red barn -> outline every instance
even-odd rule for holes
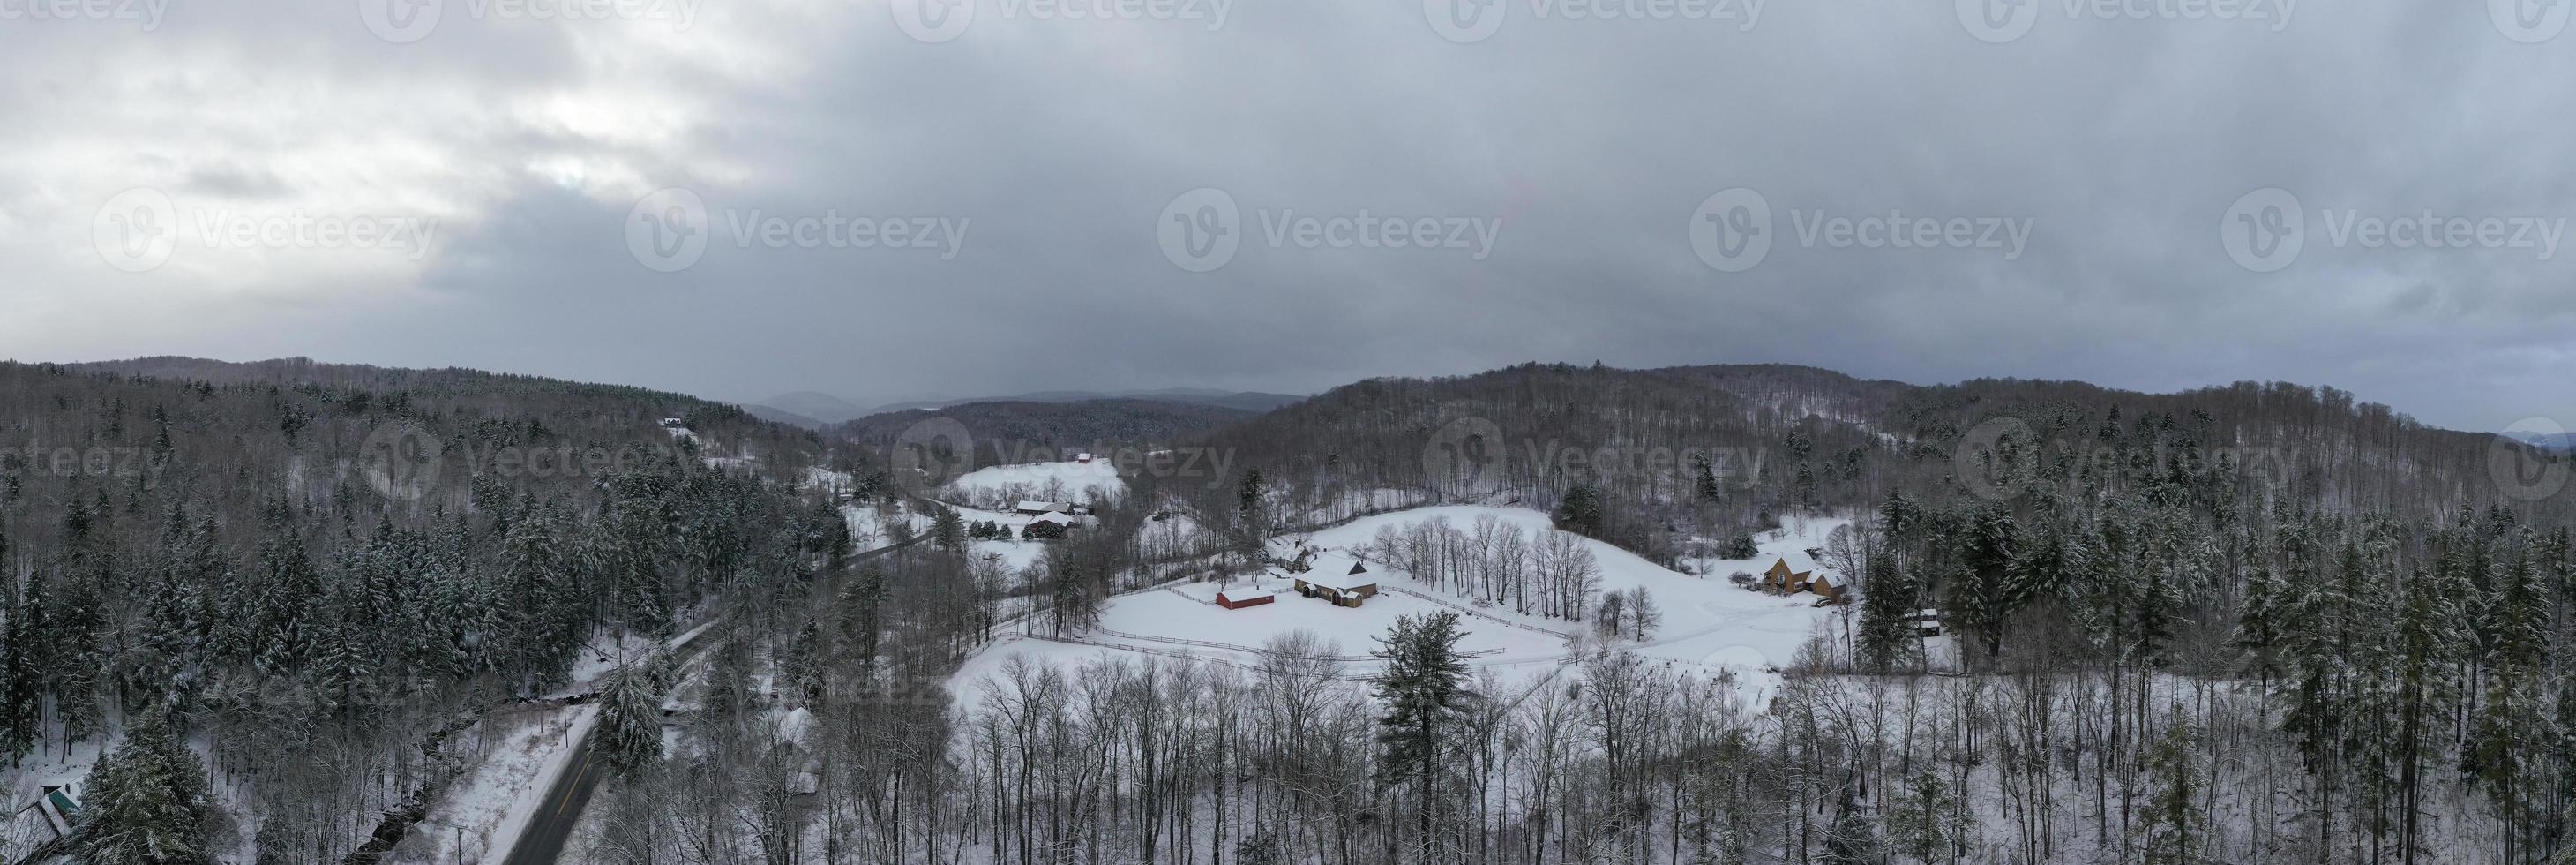
[[[1275,594],[1257,589],[1228,589],[1218,593],[1216,601],[1219,606],[1229,609],[1237,609],[1273,603]]]

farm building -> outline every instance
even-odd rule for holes
[[[70,797],[68,788],[46,784],[35,800],[16,812],[0,825],[0,851],[8,862],[34,861],[33,857],[58,848],[71,837],[79,808]]]
[[[1217,593],[1216,604],[1227,609],[1239,609],[1273,603],[1276,596],[1271,592],[1257,588],[1228,589]]]
[[[1028,539],[1043,539],[1060,538],[1071,525],[1071,518],[1063,514],[1050,512],[1039,515],[1029,520],[1021,532],[1022,537]]]
[[[1019,501],[1014,509],[1019,515],[1032,516],[1053,513],[1070,515],[1074,513],[1074,504],[1062,502],[1032,501]]]
[[[1322,597],[1340,606],[1357,607],[1366,599],[1378,593],[1377,578],[1359,561],[1333,556],[1318,556],[1308,561],[1308,570],[1288,575],[1298,591],[1308,597]]]

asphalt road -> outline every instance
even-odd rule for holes
[[[608,771],[607,764],[596,759],[595,724],[577,746],[579,755],[554,782],[544,800],[543,811],[533,817],[520,835],[505,861],[506,865],[555,865],[576,827],[587,803]],[[876,558],[922,541],[927,536],[921,536],[908,543],[870,550],[851,557],[853,562]]]
[[[587,734],[579,744],[579,754],[565,772],[557,778],[544,801],[543,810],[532,818],[505,862],[509,865],[554,865],[579,821],[586,803],[606,773],[606,765],[595,758],[593,734]]]

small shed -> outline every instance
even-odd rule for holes
[[[1216,597],[1216,603],[1221,607],[1228,609],[1239,609],[1273,603],[1276,597],[1274,593],[1257,588],[1239,588],[1220,591]]]
[[[1941,636],[1943,630],[1937,609],[1926,608],[1904,618],[1905,625],[1914,630],[1918,636],[1926,637]]]

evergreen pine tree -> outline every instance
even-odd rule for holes
[[[600,696],[597,742],[603,759],[622,773],[634,774],[658,762],[663,756],[662,708],[664,684],[658,658],[623,667],[611,674]]]
[[[1916,633],[1907,619],[1919,609],[1914,584],[1900,569],[1892,552],[1883,549],[1872,552],[1865,566],[1867,580],[1862,587],[1859,629],[1856,641],[1857,658],[1866,669],[1884,673],[1910,656],[1919,645]]]
[[[1247,469],[1238,486],[1238,512],[1241,518],[1249,522],[1258,523],[1268,491],[1266,480],[1260,468],[1256,466]]]
[[[2177,722],[2148,747],[2143,763],[2152,788],[2139,828],[2141,861],[2150,865],[2194,865],[2204,861],[2197,852],[2207,844],[2208,819],[2202,810],[2202,797],[2207,783],[2200,763],[2196,737],[2190,728]],[[2178,709],[2174,714],[2179,717],[2184,714]]]
[[[146,711],[122,743],[92,769],[76,838],[84,862],[93,865],[197,865],[212,862],[208,839],[216,816],[205,770],[195,754],[181,743],[161,710]]]
[[[1386,708],[1378,722],[1378,741],[1383,749],[1376,777],[1381,788],[1410,784],[1416,789],[1417,839],[1430,844],[1439,789],[1466,715],[1480,697],[1466,686],[1469,672],[1455,645],[1463,636],[1456,612],[1401,616],[1373,654],[1385,662],[1383,673],[1372,681],[1373,692]]]
[[[1858,803],[1854,782],[1842,785],[1832,821],[1828,827],[1822,854],[1818,861],[1827,865],[1877,865],[1884,857],[1876,819],[1864,811]]]
[[[1695,495],[1701,503],[1714,504],[1722,502],[1725,497],[1723,489],[1714,473],[1712,461],[1704,455],[1694,458],[1695,480]]]
[[[935,508],[931,533],[932,541],[939,549],[952,552],[964,552],[966,536],[962,519],[955,510],[943,505]]]
[[[1591,484],[1577,484],[1566,493],[1554,515],[1556,525],[1559,529],[1599,539],[1604,534],[1605,522],[1600,490]]]

